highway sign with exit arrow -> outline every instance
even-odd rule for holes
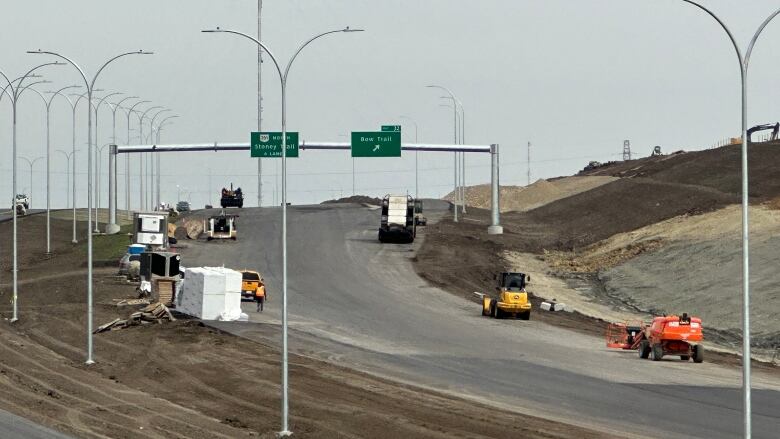
[[[389,132],[351,132],[351,145],[352,157],[401,157],[401,131],[393,131]]]
[[[282,132],[252,132],[250,144],[251,157],[272,158],[282,156]],[[299,157],[299,139],[298,132],[287,132],[287,152],[286,157],[293,158]]]

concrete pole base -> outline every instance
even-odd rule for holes
[[[287,431],[283,431],[277,432],[276,437],[280,438],[285,437],[289,437],[293,435],[294,434],[290,431],[286,430]]]
[[[499,225],[492,225],[488,227],[488,234],[491,235],[498,235],[503,234],[503,227]]]
[[[120,226],[117,224],[107,224],[105,229],[105,233],[109,235],[117,234],[120,230]]]

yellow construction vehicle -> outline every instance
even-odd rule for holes
[[[242,274],[242,297],[254,300],[258,297],[266,298],[264,279],[262,277],[258,272],[250,270],[243,270],[239,272]]]
[[[529,320],[532,306],[525,288],[530,279],[530,275],[524,273],[514,272],[503,272],[493,277],[497,282],[496,290],[497,292],[497,297],[492,297],[487,294],[478,293],[482,299],[482,315],[497,318],[512,317],[519,318],[523,320]]]

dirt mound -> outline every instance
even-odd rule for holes
[[[645,177],[664,182],[708,187],[729,194],[741,195],[741,145],[731,145],[708,150],[653,157],[617,163],[590,171],[582,172],[578,175],[595,176],[611,176],[628,178]],[[780,161],[780,141],[750,144],[749,149],[749,196],[761,200],[773,198],[780,195],[780,175],[777,171],[777,165]]]
[[[500,208],[501,212],[518,211],[528,211],[559,199],[565,198],[591,189],[615,180],[617,178],[606,176],[597,176],[595,177],[568,177],[552,180],[540,179],[528,186],[501,186],[499,190]],[[489,209],[491,205],[491,188],[489,184],[466,187],[465,193],[466,205],[479,208]],[[454,198],[452,191],[443,198],[451,202]]]
[[[339,198],[340,199],[328,200],[324,201],[320,204],[350,203],[360,204],[381,205],[381,199],[362,195],[354,195],[354,196]]]

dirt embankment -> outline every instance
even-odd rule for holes
[[[345,197],[337,199],[324,201],[320,204],[352,203],[357,204],[380,205],[382,200],[379,198],[362,195],[352,195],[354,196]]]
[[[124,438],[169,437],[204,438],[274,437],[280,426],[280,361],[278,347],[263,345],[217,331],[191,320],[133,328],[95,335],[95,366],[85,366],[85,276],[79,256],[84,248],[70,246],[69,223],[55,221],[56,257],[48,261],[33,255],[43,251],[44,238],[40,223],[28,222],[23,229],[21,284],[19,293],[20,321],[10,325],[9,288],[2,288],[0,311],[0,407],[79,438]],[[291,428],[299,438],[441,438],[460,437],[597,438],[605,435],[537,418],[512,413],[375,378],[341,367],[296,355],[290,355]],[[130,314],[130,307],[117,308],[111,299],[133,297],[134,286],[115,280],[108,269],[95,273],[95,324],[100,324]],[[8,242],[10,224],[0,224],[0,238]],[[7,268],[8,252],[4,244],[2,263]],[[279,328],[270,325],[262,327],[275,335]],[[2,282],[10,278],[7,270],[2,270]]]
[[[663,182],[707,187],[723,193],[741,195],[741,145],[732,145],[720,148],[672,155],[652,157],[616,163],[578,174],[584,176],[610,176],[628,178],[644,177]],[[780,176],[777,171],[777,164],[780,160],[780,141],[750,144],[748,157],[750,177],[749,182],[749,195],[757,201],[763,201],[780,195]]]
[[[589,176],[585,177],[567,177],[551,180],[541,179],[527,186],[501,186],[499,190],[500,208],[501,212],[518,211],[528,211],[560,199],[581,193],[613,181],[618,178],[607,176]],[[465,195],[466,205],[479,208],[489,209],[491,205],[491,188],[489,184],[465,187]],[[454,200],[454,192],[450,192],[443,199],[450,201]]]

